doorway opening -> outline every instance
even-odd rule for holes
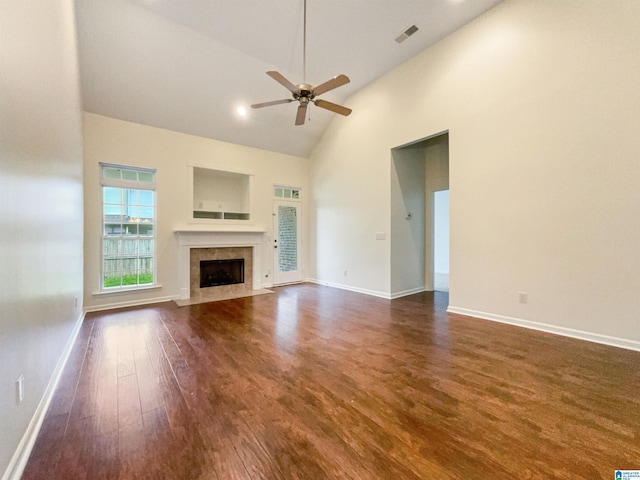
[[[391,297],[395,298],[422,291],[449,291],[449,136],[447,131],[392,149],[391,202]]]

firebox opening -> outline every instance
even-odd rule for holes
[[[229,259],[227,260],[204,260],[200,261],[200,288],[204,288],[225,285],[239,284],[244,283],[244,259]]]

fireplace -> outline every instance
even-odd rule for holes
[[[204,248],[190,248],[190,299],[198,299],[242,294],[252,291],[253,262],[252,247],[208,247]]]
[[[262,287],[261,260],[263,256],[263,242],[264,230],[260,227],[238,227],[226,226],[221,230],[217,227],[195,225],[174,230],[180,246],[178,278],[180,287],[179,300],[198,300],[205,297],[218,296],[230,296],[258,290]],[[237,284],[200,288],[200,260],[223,260],[244,258],[244,282]]]
[[[215,260],[200,260],[200,288],[205,288],[226,285],[240,284],[244,283],[244,258],[237,259]]]

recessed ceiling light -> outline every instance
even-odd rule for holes
[[[242,117],[246,117],[247,115],[247,111],[246,107],[242,106],[238,106],[236,109],[236,113],[240,116]]]

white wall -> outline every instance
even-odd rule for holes
[[[392,158],[391,177],[391,213],[390,238],[391,292],[393,297],[424,290],[425,280],[425,164],[424,147],[405,147],[391,151]]]
[[[72,0],[2,0],[0,6],[0,177],[0,354],[0,475],[19,475],[26,457],[19,457],[18,447],[32,419],[44,412],[37,408],[81,318],[82,298],[82,237],[83,229],[81,116],[73,7]],[[24,375],[25,397],[21,404],[16,401],[15,382],[20,375]]]
[[[390,292],[390,203],[391,147],[403,144],[389,145],[377,129],[368,130],[376,125],[374,110],[377,102],[373,95],[368,103],[359,101],[360,111],[347,119],[335,118],[311,157],[310,174],[311,195],[309,225],[310,251],[310,280],[382,296]],[[377,233],[384,235],[384,240],[377,240]],[[347,270],[349,275],[343,276],[343,270]],[[381,125],[376,128],[386,128]]]
[[[267,232],[263,240],[270,246],[273,233],[272,214],[274,184],[301,188],[303,200],[308,194],[308,160],[300,158],[123,121],[90,113],[84,113],[85,170],[85,305],[88,310],[177,298],[179,293],[178,274],[178,246],[174,232],[177,227],[186,225],[193,208],[193,194],[189,184],[189,165],[222,170],[237,171],[254,175],[254,196],[252,200],[252,224],[264,227]],[[153,168],[157,168],[157,241],[158,263],[157,277],[162,288],[140,292],[98,295],[100,277],[101,213],[100,162]],[[264,277],[272,267],[273,248],[262,248],[264,258],[260,259],[264,285],[271,284],[271,277]],[[306,234],[306,207],[303,206],[303,239]]]
[[[343,264],[350,263],[347,288],[390,293],[390,241],[375,241],[374,232],[389,229],[389,149],[448,129],[449,133],[451,218],[451,306],[463,311],[506,319],[522,320],[636,341],[640,340],[640,297],[635,290],[640,283],[640,220],[640,170],[639,166],[640,84],[640,3],[634,0],[596,1],[509,0],[349,98],[354,113],[347,119],[335,119],[311,158],[311,183],[313,187],[312,236],[316,236],[311,254],[318,265],[313,273],[318,281],[333,282]],[[529,304],[518,304],[518,291],[529,292]]]
[[[450,242],[449,235],[449,190],[441,190],[433,193],[434,216],[433,229],[433,240],[434,246],[433,250],[434,262],[434,289],[440,291],[449,291],[449,246]]]
[[[448,134],[441,134],[420,143],[424,146],[424,154],[426,162],[426,188],[425,225],[426,229],[425,238],[425,284],[426,290],[431,291],[436,289],[436,283],[437,271],[435,253],[435,233],[434,229],[435,221],[435,213],[434,192],[449,189],[449,145]]]

